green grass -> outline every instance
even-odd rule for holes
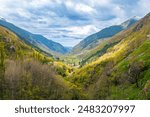
[[[149,74],[150,64],[150,39],[146,37],[150,32],[150,27],[149,23],[150,23],[148,20],[143,19],[140,23],[142,22],[144,23],[143,27],[140,28],[142,29],[135,30],[139,24],[134,25],[134,26],[129,29],[124,31],[113,37],[108,41],[111,42],[115,42],[119,41],[121,42],[115,44],[108,49],[109,48],[106,49],[106,46],[100,46],[103,48],[99,48],[98,52],[103,51],[101,50],[108,50],[105,53],[95,60],[86,65],[79,69],[73,74],[71,78],[70,77],[71,81],[72,82],[83,88],[83,90],[87,90],[86,93],[90,95],[94,95],[96,96],[91,98],[94,99],[101,99],[103,96],[103,99],[148,99],[148,98],[144,93],[144,88],[150,78]],[[138,68],[131,67],[135,64],[138,67],[140,71],[135,71],[139,75],[135,78],[132,74],[130,71],[131,68],[137,70]],[[95,54],[91,54],[93,58],[97,55]],[[88,90],[92,87],[96,87],[91,90]],[[136,78],[138,78],[137,82]],[[104,83],[104,79],[106,80]],[[147,91],[147,95],[149,94]],[[107,90],[104,89],[106,88]]]

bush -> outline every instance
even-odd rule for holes
[[[142,62],[138,63],[140,62],[132,62],[134,63],[130,64],[130,67],[128,72],[130,77],[129,81],[132,83],[136,83],[136,86],[139,87],[139,83],[138,82],[140,77],[140,73],[141,73],[144,67],[144,63]]]

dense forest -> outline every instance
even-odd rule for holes
[[[80,93],[79,88],[69,82],[65,80],[64,79],[63,77],[67,76],[71,71],[72,69],[68,66],[58,61],[54,61],[53,57],[48,57],[39,51],[27,45],[23,42],[13,33],[5,28],[1,27],[0,28],[0,93],[0,98],[3,99],[75,99],[82,98],[82,96],[78,94]]]
[[[6,28],[0,25],[0,99],[70,99],[74,100],[81,99],[150,99],[150,13],[127,29],[122,31],[118,33],[112,37],[106,40],[101,41],[96,47],[90,50],[86,54],[82,56],[74,54],[63,55],[58,58],[53,57],[48,55],[40,49],[33,46],[25,42],[18,36],[13,32]]]

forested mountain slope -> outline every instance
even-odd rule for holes
[[[109,41],[116,42],[117,42],[114,46],[110,46],[103,55],[98,58],[93,62],[86,65],[79,69],[74,73],[70,79],[72,83],[74,83],[83,89],[89,99],[150,99],[150,36],[149,38],[150,32],[150,13],[147,15],[139,21],[134,25],[128,29],[111,38]]]
[[[54,61],[52,57],[48,57],[42,54],[40,51],[36,50],[29,45],[25,44],[23,40],[22,40],[16,35],[12,32],[5,28],[0,26],[0,99],[77,99],[82,96],[80,95],[79,94],[80,90],[74,85],[68,82],[62,78],[68,75],[65,73],[70,71],[71,70],[67,66],[62,63],[55,61]]]
[[[45,53],[53,54],[54,56],[55,52],[65,54],[63,53],[67,53],[68,50],[60,44],[55,42],[51,40],[49,40],[41,35],[33,34],[29,32],[14,25],[8,22],[3,19],[0,19],[0,26],[3,26],[7,28],[13,32],[17,35],[28,44],[29,44],[33,47],[35,47],[41,49],[41,50],[47,52]]]
[[[85,58],[89,58],[84,61],[80,61],[80,67],[74,65],[74,67],[64,64],[58,57],[55,61],[52,56],[48,56],[45,54],[38,48],[33,47],[31,43],[26,43],[18,36],[10,30],[4,27],[0,26],[0,93],[0,99],[150,99],[150,13],[129,28],[124,30],[110,38],[104,41],[95,48],[88,53],[88,55],[83,53]],[[70,64],[73,63],[74,55],[70,59],[68,55],[63,58],[69,60]],[[122,25],[126,27],[126,24]]]
[[[84,53],[83,54],[87,51],[94,48],[104,41],[118,33],[128,28],[137,22],[138,21],[135,17],[133,18],[132,18],[126,21],[119,25],[116,25],[105,28],[98,32],[89,36],[84,39],[72,49],[71,53],[74,54],[80,54]]]

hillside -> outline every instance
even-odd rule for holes
[[[0,93],[0,99],[75,99],[82,98],[82,96],[78,94],[80,93],[80,89],[75,86],[64,79],[69,73],[71,69],[72,68],[70,68],[64,64],[58,61],[54,61],[52,57],[48,57],[43,54],[39,51],[26,44],[26,43],[15,34],[9,30],[5,28],[0,26]]]
[[[26,42],[28,44],[29,44],[34,47],[38,48],[47,53],[55,55],[55,51],[57,53],[61,53],[63,54],[68,52],[68,50],[60,44],[53,41],[49,40],[41,35],[33,34],[29,32],[14,25],[8,22],[3,19],[0,19],[0,25],[5,27],[12,31],[13,32]]]
[[[150,32],[150,13],[143,18],[137,22],[133,25],[121,31],[113,36],[106,39],[99,39],[102,41],[95,48],[91,49],[87,52],[77,55],[63,55],[59,58],[56,57],[55,59],[44,52],[43,53],[44,49],[32,46],[34,45],[33,39],[41,46],[41,42],[43,37],[39,35],[33,35],[29,38],[31,43],[27,42],[22,36],[22,38],[5,26],[0,26],[0,93],[0,99],[150,99]],[[122,24],[124,28],[133,23],[128,21]],[[50,45],[49,41],[45,40],[45,46],[43,47]],[[78,60],[76,56],[81,57],[81,61]],[[25,31],[23,35],[29,34],[30,33]],[[75,63],[80,63],[80,67],[78,64]]]
[[[121,31],[126,29],[133,25],[133,24],[137,22],[137,19],[133,18],[132,18],[128,20],[119,25],[116,25],[105,28],[98,32],[89,36],[84,39],[72,49],[71,53],[74,54],[80,54],[84,53],[89,50],[94,48],[104,41],[113,36]]]
[[[99,57],[94,61],[86,65],[79,69],[74,73],[70,79],[71,82],[75,84],[79,87],[82,87],[83,90],[89,99],[150,99],[150,58],[150,37],[149,39],[150,31],[150,12],[149,14],[128,29],[123,31],[120,33],[110,38],[109,42],[116,42],[113,46],[109,46],[104,54]],[[106,47],[101,47],[99,51],[100,51]]]

